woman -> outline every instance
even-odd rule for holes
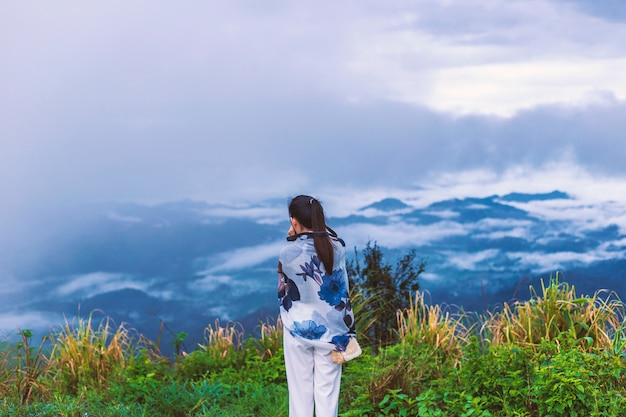
[[[332,361],[331,351],[344,351],[350,338],[354,334],[354,317],[348,297],[348,281],[345,265],[345,244],[326,223],[323,208],[318,200],[310,196],[301,195],[294,198],[289,205],[290,227],[287,239],[290,243],[282,249],[278,266],[278,293],[281,317],[284,328],[284,352],[289,395],[289,417],[312,417],[314,412],[317,417],[335,417],[338,413],[338,402],[342,366]]]

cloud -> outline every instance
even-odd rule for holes
[[[580,10],[557,2],[539,1],[530,2],[516,1],[458,1],[442,2],[428,1],[412,7],[407,7],[398,15],[385,15],[369,27],[378,23],[387,30],[364,30],[352,58],[354,71],[377,87],[379,93],[390,99],[418,104],[444,111],[497,114],[510,116],[520,110],[551,102],[578,102],[589,90],[608,89],[623,99],[626,95],[626,85],[617,69],[624,66],[624,48],[610,32],[623,33],[626,27],[591,17]]]
[[[582,252],[584,253],[567,251],[550,253],[545,253],[535,252],[531,253],[527,252],[510,252],[505,254],[506,257],[519,263],[522,268],[528,268],[537,271],[555,271],[569,267],[589,265],[599,261],[624,258],[626,255],[626,249],[619,252],[613,251],[608,251],[603,248],[596,248],[598,249]]]
[[[198,292],[204,293],[210,298],[212,303],[219,305],[225,305],[230,304],[233,299],[246,296],[250,294],[262,292],[274,292],[276,287],[276,281],[271,279],[260,279],[257,275],[248,273],[241,275],[203,275],[202,278],[189,282],[186,286],[195,296],[190,297],[189,301],[197,304],[207,302],[199,300],[197,296]],[[227,288],[227,295],[215,296],[217,290],[224,289]],[[271,277],[273,276],[269,270],[264,275]]]
[[[468,234],[468,229],[459,223],[443,221],[427,226],[418,226],[404,223],[402,224],[396,223],[388,225],[360,224],[352,224],[346,228],[337,228],[338,234],[348,242],[358,247],[366,246],[367,242],[374,241],[380,246],[391,248],[398,248],[417,245],[424,246],[447,237],[456,236],[464,236]]]
[[[18,311],[13,311],[0,313],[0,328],[4,332],[8,332],[5,334],[0,334],[0,340],[4,340],[4,336],[15,338],[15,331],[28,329],[37,332],[41,332],[47,335],[50,326],[57,325],[63,323],[63,319],[62,315],[49,312],[31,311],[26,311],[20,310]],[[34,340],[37,344],[40,341]]]
[[[442,280],[444,278],[443,277],[437,274],[430,272],[424,272],[419,275],[419,279],[431,282],[435,282],[435,283]]]
[[[121,215],[115,212],[110,212],[106,214],[110,219],[118,221],[124,223],[139,223],[143,222],[143,219],[133,216],[129,216]]]
[[[259,265],[271,259],[277,259],[281,249],[287,242],[274,242],[272,243],[248,247],[244,247],[231,251],[219,253],[204,260],[198,260],[198,262],[206,262],[207,265],[205,269],[196,273],[196,275],[206,275],[211,277],[210,281],[216,278],[212,275],[218,272],[231,271],[237,271]]]
[[[217,206],[211,207],[202,213],[212,218],[220,218],[224,217],[229,218],[234,218],[253,219],[262,224],[275,224],[282,221],[286,221],[287,217],[286,211],[287,203],[287,199],[285,199],[284,207],[268,206],[256,206],[250,207],[249,205],[231,206]]]
[[[300,3],[273,1],[261,7],[242,2],[191,2],[181,6],[163,2],[109,2],[87,6],[59,3],[39,6],[36,11],[24,3],[12,3],[0,17],[0,37],[5,39],[0,70],[0,198],[0,224],[3,234],[0,250],[40,230],[30,222],[56,208],[110,200],[152,203],[190,198],[216,203],[244,203],[308,192],[323,198],[339,190],[362,192],[348,204],[337,197],[327,198],[334,213],[347,212],[341,205],[357,205],[374,196],[417,186],[429,188],[474,173],[476,181],[484,185],[488,176],[493,182],[527,188],[557,188],[556,165],[568,174],[578,169],[601,185],[606,177],[624,180],[626,149],[620,142],[626,127],[626,86],[624,77],[626,24],[604,12],[590,2],[499,0],[392,2],[363,1]],[[267,212],[269,223],[280,213]]]
[[[456,268],[462,270],[467,270],[471,271],[480,270],[479,264],[484,263],[494,258],[500,254],[500,250],[496,249],[489,249],[487,250],[471,253],[447,252],[443,252],[447,257],[447,262]]]
[[[523,239],[528,239],[531,237],[530,230],[534,223],[530,221],[524,221],[492,219],[482,219],[474,227],[475,229],[472,233],[472,237],[476,239],[488,239],[492,240],[497,239],[501,239],[507,237],[511,237]]]
[[[612,21],[626,21],[626,4],[620,0],[607,0],[600,2],[592,0],[561,0],[559,1],[568,2],[575,6],[580,10],[591,15],[604,19]]]
[[[622,233],[626,232],[626,215],[624,212],[624,201],[619,202],[611,201],[597,202],[595,195],[592,201],[580,199],[574,200],[561,200],[539,201],[528,203],[509,203],[509,204],[527,212],[533,216],[539,219],[555,222],[559,222],[559,225],[564,226],[567,224],[567,232],[577,235],[581,235],[588,231],[603,229],[610,226],[615,225],[619,227]]]
[[[12,297],[25,291],[33,287],[33,283],[20,279],[14,275],[9,273],[3,273],[0,270],[0,298],[7,298]]]
[[[210,292],[222,285],[229,285],[233,282],[233,278],[228,275],[207,275],[202,278],[194,281],[188,285],[192,290],[198,290],[204,292]]]
[[[130,288],[145,291],[149,286],[148,282],[137,281],[131,275],[123,273],[94,272],[92,273],[71,277],[69,281],[59,286],[55,291],[57,295],[63,297],[72,296],[76,296],[88,298],[100,294],[121,289]]]

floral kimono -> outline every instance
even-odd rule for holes
[[[285,331],[309,344],[331,350],[344,351],[350,336],[354,336],[354,316],[349,299],[349,287],[345,264],[345,250],[340,239],[331,237],[334,249],[334,264],[333,271],[326,271],[316,254],[313,237],[309,235],[302,235],[281,250],[278,268],[278,295],[281,317]]]

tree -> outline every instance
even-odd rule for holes
[[[382,252],[376,243],[368,242],[363,252],[364,264],[361,264],[356,248],[354,261],[347,262],[347,271],[351,281],[350,285],[353,293],[351,297],[357,301],[357,332],[372,347],[376,348],[388,345],[397,341],[397,311],[405,309],[410,307],[412,298],[419,289],[418,277],[425,269],[426,263],[422,260],[416,262],[416,251],[412,249],[398,261],[394,269],[384,261]]]

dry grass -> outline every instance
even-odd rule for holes
[[[10,362],[11,356],[10,349],[10,345],[3,341],[0,344],[0,396],[5,397],[10,391],[12,385],[13,375]]]
[[[542,341],[557,342],[564,335],[571,337],[585,350],[614,348],[616,343],[623,344],[623,327],[624,307],[622,301],[611,295],[602,299],[600,291],[591,296],[577,297],[574,286],[558,282],[558,276],[548,287],[542,282],[541,294],[537,294],[531,286],[532,298],[528,301],[511,304],[504,304],[502,311],[490,315],[484,325],[484,334],[488,335],[492,345],[514,344],[524,346],[538,347]]]
[[[244,335],[244,331],[241,325],[237,323],[228,323],[224,326],[221,326],[219,320],[216,320],[214,325],[209,325],[205,328],[204,335],[204,343],[198,345],[199,348],[210,354],[216,359],[220,358],[224,358],[231,352],[241,347]]]
[[[272,358],[282,348],[283,338],[283,326],[279,315],[273,324],[269,322],[260,322],[260,339],[256,344],[258,352],[262,359]]]
[[[439,305],[427,305],[424,292],[417,292],[411,302],[409,308],[396,311],[398,343],[381,349],[377,358],[373,363],[369,380],[368,393],[373,404],[377,404],[393,390],[399,390],[403,393],[412,396],[418,395],[429,381],[443,377],[442,370],[457,367],[461,359],[462,349],[466,342],[469,334],[460,314],[454,315],[444,309]]]
[[[96,326],[93,322],[93,315],[89,315],[87,319],[77,318],[75,323],[66,320],[65,324],[59,332],[51,336],[52,346],[50,361],[54,371],[53,380],[70,393],[76,393],[80,387],[92,387],[105,388],[112,373],[116,367],[125,367],[127,360],[133,355],[138,339],[131,337],[131,332],[122,325],[114,326],[110,318],[106,318]]]
[[[20,395],[21,404],[24,404],[30,400],[32,394],[35,389],[45,393],[46,389],[44,385],[41,381],[41,376],[48,370],[48,361],[44,353],[44,349],[47,339],[45,336],[35,351],[33,351],[29,343],[33,333],[29,330],[19,330],[22,341],[17,344],[18,350],[15,380],[15,387]]]
[[[34,392],[38,392],[41,396],[48,391],[43,376],[49,368],[48,359],[45,354],[45,349],[47,342],[47,337],[44,337],[39,345],[34,347],[31,344],[32,332],[26,329],[17,331],[21,339],[13,345],[6,343],[2,343],[2,347],[0,351],[0,394],[4,397],[10,395],[14,395],[20,400],[21,404],[27,403],[33,396]]]
[[[445,311],[440,305],[428,305],[425,301],[425,293],[417,292],[415,298],[408,309],[397,312],[398,328],[400,340],[406,343],[415,343],[429,346],[436,350],[446,353],[450,357],[458,356],[461,348],[467,341],[469,330],[463,323],[460,316],[453,317],[449,311]]]

